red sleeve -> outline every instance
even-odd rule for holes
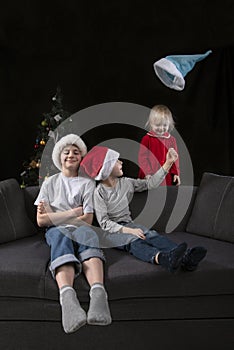
[[[142,172],[145,175],[151,174],[151,167],[149,159],[149,153],[150,155],[149,148],[149,137],[150,136],[146,135],[142,138],[141,142],[138,157],[138,163],[140,168],[139,177],[141,178],[145,176],[142,176]]]
[[[179,160],[179,155],[178,158],[174,164],[172,166],[170,170],[170,173],[176,175],[180,175]],[[176,151],[178,154],[178,149],[176,139],[172,136],[171,135],[172,140],[171,138],[171,147],[173,147]]]

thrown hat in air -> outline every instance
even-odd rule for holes
[[[180,91],[184,89],[185,83],[184,77],[186,76],[188,72],[192,70],[196,62],[200,61],[207,57],[212,51],[208,50],[205,54],[185,55],[181,55],[167,56],[155,62],[153,66],[156,74],[158,77],[167,87]]]

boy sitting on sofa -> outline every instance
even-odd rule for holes
[[[39,226],[47,228],[46,233],[46,240],[51,250],[51,257],[50,270],[57,283],[60,294],[60,302],[62,310],[62,322],[65,333],[70,333],[77,330],[86,323],[94,325],[107,325],[111,323],[111,317],[107,299],[107,295],[103,283],[103,266],[104,256],[97,243],[98,239],[95,232],[90,228],[93,218],[93,203],[92,194],[95,187],[95,181],[87,177],[81,176],[79,172],[79,166],[82,158],[87,152],[86,146],[83,141],[78,135],[70,134],[63,137],[55,144],[52,155],[53,162],[60,172],[51,176],[43,182],[41,189],[35,203],[37,206],[37,221]],[[74,279],[81,271],[81,267],[90,286],[90,303],[87,317],[77,298],[76,292],[73,288]],[[97,242],[88,245],[87,240]]]
[[[92,178],[100,182],[94,192],[94,203],[95,213],[99,224],[102,230],[114,234],[113,239],[116,234],[126,234],[126,244],[123,244],[117,248],[126,251],[143,261],[162,266],[172,273],[178,270],[181,265],[184,270],[190,271],[194,271],[197,267],[199,263],[206,255],[206,248],[198,246],[188,249],[185,242],[178,245],[165,236],[158,234],[155,230],[151,230],[141,225],[134,223],[131,217],[129,207],[129,203],[134,192],[138,192],[158,187],[165,177],[178,156],[176,151],[172,148],[169,149],[166,156],[166,161],[158,171],[148,179],[136,179],[123,177],[122,163],[119,159],[119,153],[106,147],[98,146],[94,146],[91,150],[84,158],[81,163],[81,168]]]

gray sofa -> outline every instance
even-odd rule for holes
[[[104,327],[86,325],[76,332],[68,335],[63,332],[61,324],[61,314],[56,283],[52,278],[48,268],[50,256],[49,249],[44,240],[44,232],[37,227],[35,220],[36,215],[33,203],[38,191],[37,187],[20,188],[16,180],[10,179],[0,182],[0,349],[32,350],[37,349],[78,349],[82,350],[105,349],[142,349],[146,347],[161,349],[220,349],[225,350],[234,349],[234,178],[205,173],[199,187],[181,186],[178,193],[178,187],[159,188],[150,192],[153,214],[165,199],[165,204],[153,227],[177,242],[186,241],[189,246],[201,245],[207,248],[208,253],[195,272],[185,272],[180,270],[173,275],[158,266],[142,262],[122,251],[114,249],[104,249],[107,261],[105,268],[105,283],[108,293],[113,321],[111,325]],[[189,200],[188,209],[171,233],[164,233],[174,209]],[[89,287],[82,274],[75,280],[75,288],[83,307],[87,309],[89,298],[88,293]],[[135,194],[131,204],[133,217],[137,217],[147,201],[147,192]]]

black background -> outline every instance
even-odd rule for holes
[[[176,120],[176,127],[186,144],[191,156],[195,175],[195,183],[199,183],[202,173],[208,171],[226,175],[234,175],[234,143],[232,135],[234,130],[233,94],[234,38],[234,4],[233,0],[225,1],[143,1],[61,1],[9,1],[1,4],[0,19],[0,88],[1,140],[0,153],[1,167],[0,180],[12,177],[19,178],[23,162],[32,155],[38,125],[42,119],[42,113],[50,111],[52,98],[58,85],[62,88],[64,108],[72,113],[93,105],[108,102],[129,102],[151,107],[159,102],[165,104],[172,110]],[[184,91],[175,91],[164,86],[154,74],[153,63],[166,55],[203,53],[212,48],[213,53],[202,62],[198,62],[185,78],[186,83]]]

